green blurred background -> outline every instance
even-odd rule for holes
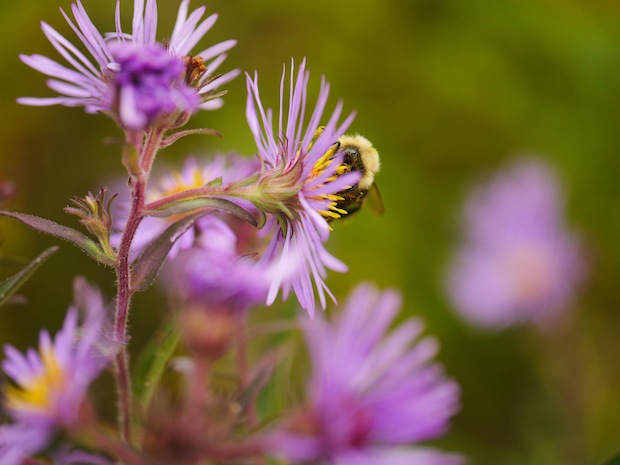
[[[378,178],[387,213],[379,219],[365,211],[349,223],[336,226],[329,248],[351,266],[348,275],[330,275],[329,283],[341,301],[353,285],[363,279],[403,290],[407,313],[423,315],[430,333],[440,338],[446,371],[461,383],[463,407],[442,447],[469,455],[472,464],[535,465],[598,464],[620,449],[620,295],[618,283],[620,276],[620,162],[620,2],[607,0],[405,0],[357,1],[211,0],[207,8],[221,17],[203,44],[233,38],[240,40],[224,67],[259,72],[264,101],[275,107],[282,64],[307,57],[315,93],[322,73],[332,84],[332,103],[343,97],[346,109],[359,112],[352,129],[369,137],[382,154],[382,170]],[[588,254],[590,277],[561,327],[547,333],[520,327],[497,334],[480,331],[458,320],[442,290],[442,276],[457,242],[459,206],[470,187],[522,153],[538,155],[556,167],[568,194],[568,222],[583,236]],[[42,216],[75,227],[76,221],[61,211],[70,198],[124,177],[117,146],[103,143],[107,137],[120,135],[105,117],[86,115],[81,109],[21,107],[14,102],[18,96],[51,96],[43,77],[18,61],[18,53],[39,53],[59,59],[38,26],[42,18],[73,41],[74,37],[57,8],[69,8],[70,1],[3,0],[0,4],[0,141],[0,177],[16,182],[18,194],[7,208]],[[71,280],[82,273],[113,296],[113,276],[65,243],[62,248],[22,290],[29,304],[6,306],[0,314],[0,341],[23,347],[34,344],[40,327],[56,330],[71,299]],[[220,139],[198,136],[186,139],[160,155],[178,166],[186,155],[235,150],[250,155],[254,145],[245,121],[245,85],[241,77],[229,85],[224,109],[198,115],[191,124],[216,128],[225,135]],[[1,256],[31,259],[55,241],[8,220],[0,220]],[[157,288],[136,297],[132,316],[133,348],[139,347],[163,315]],[[85,0],[86,9],[102,30],[113,30],[113,0]],[[160,35],[172,30],[178,0],[160,0]],[[16,271],[4,264],[0,272],[4,277]],[[124,4],[125,21],[130,18],[131,1]]]

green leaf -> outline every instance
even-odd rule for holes
[[[16,219],[36,230],[62,239],[71,243],[79,248],[92,258],[105,265],[114,267],[114,260],[105,254],[97,243],[82,233],[73,229],[56,223],[50,220],[26,214],[4,211],[0,211],[0,215]]]
[[[151,285],[159,272],[169,252],[175,243],[195,222],[195,221],[206,213],[202,211],[186,217],[176,222],[167,228],[162,234],[157,237],[146,246],[132,264],[131,275],[131,289],[136,292],[143,291]]]
[[[197,210],[205,210],[214,209],[228,212],[246,221],[254,226],[257,226],[257,222],[253,215],[238,205],[226,199],[216,198],[201,197],[175,202],[159,209],[151,210],[145,212],[146,216],[163,217],[187,213]]]
[[[172,357],[176,349],[180,339],[180,334],[178,328],[174,323],[169,321],[160,328],[142,351],[135,365],[133,380],[133,389],[134,395],[137,400],[142,412],[147,412],[155,390],[164,372],[169,361]]]
[[[223,179],[221,176],[214,179],[208,183],[207,182],[206,187],[219,187],[223,185]]]
[[[23,269],[11,277],[0,283],[0,306],[20,287],[28,280],[39,267],[42,264],[53,254],[59,250],[59,246],[54,246],[47,249]]]
[[[213,129],[205,128],[201,128],[199,129],[193,129],[180,131],[170,135],[168,137],[164,138],[159,147],[161,149],[165,148],[171,145],[180,139],[189,135],[200,135],[198,134],[207,135],[213,135],[219,137],[223,136],[217,131]]]

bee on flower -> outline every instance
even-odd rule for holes
[[[286,70],[281,81],[277,127],[274,124],[272,111],[265,108],[260,97],[257,74],[253,77],[247,76],[248,95],[246,112],[248,123],[255,140],[262,166],[257,189],[260,194],[255,200],[257,207],[270,215],[267,229],[273,233],[273,237],[263,256],[263,260],[277,261],[285,272],[275,274],[266,303],[272,304],[281,289],[284,299],[293,291],[304,309],[312,316],[315,310],[317,294],[322,309],[326,307],[326,295],[333,297],[325,282],[328,269],[343,272],[347,270],[346,265],[328,252],[324,245],[332,231],[327,220],[347,213],[338,207],[339,193],[356,184],[360,177],[360,172],[339,173],[345,156],[336,152],[337,142],[353,121],[354,113],[339,123],[342,112],[342,102],[338,103],[325,124],[322,124],[330,87],[323,78],[315,108],[306,108],[309,75],[304,59],[296,73],[291,64],[289,97],[285,97]],[[292,268],[299,270],[292,277],[288,271]]]

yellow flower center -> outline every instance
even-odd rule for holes
[[[5,392],[7,407],[12,410],[43,411],[48,410],[51,405],[53,393],[62,391],[66,386],[67,380],[65,372],[56,359],[51,348],[41,350],[41,357],[43,364],[43,371],[26,386],[10,386],[6,388]]]
[[[199,188],[204,186],[211,180],[206,180],[201,169],[197,168],[190,173],[189,182],[180,172],[176,171],[171,173],[170,178],[166,178],[158,191],[153,194],[154,200],[158,200],[169,196],[189,190]]]

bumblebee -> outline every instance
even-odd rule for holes
[[[374,181],[375,174],[380,170],[379,154],[370,141],[361,135],[342,135],[335,144],[335,153],[344,153],[343,163],[336,172],[340,175],[350,172],[360,172],[361,176],[358,183],[336,194],[339,198],[336,202],[336,207],[350,215],[358,211],[367,199],[371,210],[378,214],[383,214],[384,208],[378,188]]]
[[[316,163],[313,170],[314,174],[317,175],[333,163],[335,157],[340,154],[344,155],[341,163],[335,170],[334,179],[351,172],[358,172],[362,175],[357,183],[333,194],[322,196],[330,201],[329,209],[318,211],[328,222],[350,215],[358,211],[367,199],[372,211],[378,214],[383,214],[384,210],[383,205],[379,191],[374,181],[375,174],[379,171],[380,163],[378,152],[366,138],[360,135],[342,135]],[[309,151],[323,131],[324,127],[318,127],[308,148]]]

